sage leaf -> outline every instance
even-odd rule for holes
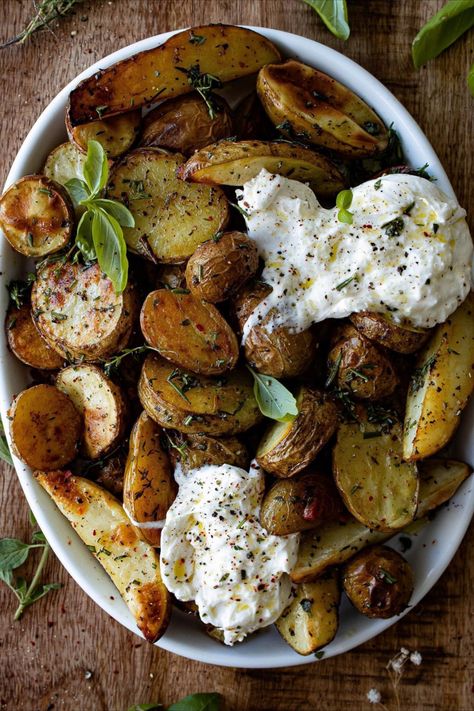
[[[198,693],[196,694],[188,695],[183,699],[168,707],[168,711],[219,711],[220,704],[222,697],[219,693]]]
[[[90,197],[90,193],[89,189],[87,185],[83,180],[76,178],[72,178],[64,184],[73,202],[75,207],[76,207],[84,201],[86,201]]]
[[[123,227],[135,227],[135,221],[133,216],[129,209],[124,205],[113,200],[99,198],[94,200],[94,205],[100,208],[116,219],[119,224]]]
[[[29,551],[31,546],[17,539],[9,538],[0,539],[0,570],[5,571],[11,571],[21,566],[25,562],[28,557]]]
[[[87,158],[84,165],[83,173],[85,181],[91,193],[91,197],[95,197],[102,189],[106,184],[108,177],[108,163],[106,154],[102,146],[98,141],[90,140],[88,143]]]
[[[92,233],[95,250],[99,264],[102,270],[112,282],[115,290],[118,293],[122,292],[126,287],[128,279],[128,262],[126,252],[126,245],[121,227],[115,218],[100,209],[94,210],[92,222]]]
[[[471,94],[474,98],[474,64],[473,64],[470,69],[467,79],[468,86]]]
[[[349,38],[350,32],[350,28],[348,22],[348,16],[346,0],[303,0],[314,9],[330,32],[338,38],[345,41]]]
[[[92,232],[92,223],[94,215],[93,211],[87,211],[82,215],[77,228],[75,242],[86,262],[96,259],[96,253],[93,241]]]
[[[1,569],[0,567],[0,581],[1,581],[5,582],[11,589],[13,586],[13,575],[12,570],[8,569]]]
[[[254,377],[254,394],[259,408],[263,415],[271,419],[282,422],[292,421],[298,413],[296,400],[290,391],[276,379],[271,376],[260,374],[248,366],[247,367]]]
[[[454,42],[474,25],[474,0],[449,0],[419,31],[412,44],[412,57],[415,68],[419,68],[428,61],[436,57]]]

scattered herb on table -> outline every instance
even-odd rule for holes
[[[350,28],[348,22],[348,13],[346,0],[303,0],[314,9],[331,33],[339,39],[343,40],[347,40],[350,34]]]
[[[4,461],[9,465],[13,465],[13,463],[10,451],[4,432],[3,428],[0,421],[0,459]]]
[[[166,711],[219,711],[222,698],[221,694],[215,693],[197,693],[189,695],[168,707]],[[152,711],[156,709],[164,709],[163,705],[159,703],[145,703],[133,705],[127,711]]]
[[[82,2],[82,0],[41,0],[38,2],[34,2],[35,14],[24,30],[17,35],[0,46],[1,49],[14,44],[22,44],[27,40],[36,32],[46,28],[50,29],[50,25],[55,21],[60,19],[71,13],[74,7]]]
[[[290,391],[275,378],[257,372],[247,365],[247,367],[254,379],[254,394],[261,412],[266,417],[282,422],[287,422],[293,420],[298,413],[296,400]]]

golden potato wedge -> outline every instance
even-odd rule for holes
[[[405,415],[403,443],[403,457],[408,460],[420,460],[432,455],[444,447],[453,435],[460,421],[460,416],[474,389],[474,294],[472,291],[467,298],[445,323],[436,327],[430,339],[420,354],[408,391]]]
[[[86,157],[76,146],[69,142],[66,142],[59,145],[49,154],[43,168],[43,174],[48,178],[64,186],[70,180],[74,178],[83,179],[83,170],[86,159]]]
[[[66,126],[70,140],[82,153],[87,153],[88,140],[96,140],[101,144],[110,159],[118,157],[127,152],[135,142],[139,134],[141,125],[141,111],[134,110],[123,114],[104,119],[99,119],[83,125],[72,127],[70,123],[68,113],[66,113]]]
[[[276,628],[286,642],[298,653],[302,655],[308,655],[330,643],[335,636],[338,628],[339,619],[338,610],[341,594],[337,571],[332,571],[315,581],[298,585],[294,591],[294,597],[291,603],[275,623]]]
[[[331,196],[343,189],[345,183],[343,176],[337,167],[326,157],[298,144],[274,141],[229,141],[223,140],[195,152],[178,170],[178,174],[183,180],[216,185],[240,186],[258,175],[263,168],[272,173],[282,175],[308,184],[320,198]]]
[[[277,128],[290,138],[299,138],[349,157],[363,157],[382,152],[388,145],[388,132],[382,121],[372,109],[349,89],[331,77],[298,61],[290,59],[281,64],[268,64],[260,70],[257,81],[257,93],[269,117]]]
[[[52,348],[68,360],[81,359],[88,361],[99,361],[115,353],[127,345],[136,319],[138,307],[135,287],[131,279],[124,291],[120,295],[116,293],[110,280],[101,271],[97,262],[86,269],[81,264],[67,262],[63,263],[51,263],[40,270],[33,285],[31,298],[33,318],[40,333]]]
[[[172,462],[175,467],[178,463],[184,472],[210,465],[217,465],[228,464],[245,469],[249,467],[250,459],[247,447],[236,437],[223,437],[217,438],[202,434],[190,434],[186,435],[182,433],[169,431],[168,435],[169,453]]]
[[[399,353],[406,354],[413,353],[420,349],[429,337],[430,331],[427,329],[420,329],[405,325],[401,326],[390,320],[386,315],[367,311],[352,314],[350,320],[357,330],[367,338],[378,343],[383,346]]]
[[[14,306],[9,309],[5,323],[8,345],[13,354],[23,363],[33,368],[44,370],[58,370],[64,363],[64,358],[51,348],[37,329],[31,314],[30,304],[26,303],[18,309]]]
[[[204,100],[197,94],[188,94],[164,102],[145,116],[141,146],[159,146],[189,156],[196,150],[222,139],[233,135],[233,124],[230,108],[225,100],[217,96],[213,99],[216,111],[212,117]]]
[[[83,454],[90,459],[99,459],[109,452],[118,444],[124,433],[126,422],[126,406],[120,388],[109,379],[100,368],[94,365],[84,363],[67,367],[60,371],[56,379],[56,387],[69,397],[78,411],[82,414],[84,425],[82,448]]]
[[[72,236],[75,222],[75,215],[73,205],[67,191],[59,184],[43,175],[29,175],[20,179],[8,188],[0,198],[0,227],[11,246],[18,252],[29,257],[41,257],[58,251],[67,245]]]
[[[281,54],[270,41],[261,35],[245,28],[229,25],[215,24],[195,27],[176,34],[160,46],[136,54],[101,71],[82,81],[70,94],[68,112],[70,125],[75,126],[106,116],[130,111],[131,101],[136,109],[158,98],[162,100],[188,93],[193,90],[193,86],[203,74],[211,75],[223,83],[255,73],[268,62],[278,62]]]
[[[150,293],[143,304],[140,318],[141,330],[148,344],[159,352],[163,357],[182,368],[199,374],[210,375],[223,373],[235,367],[239,353],[239,346],[235,335],[225,320],[214,306],[198,299],[190,293],[160,289]]]
[[[393,535],[393,531],[378,531],[369,529],[354,518],[350,518],[347,522],[327,522],[313,531],[302,533],[297,563],[291,574],[292,580],[297,583],[314,580],[329,567],[341,564],[348,560],[358,551],[369,545],[385,541]],[[417,519],[423,518],[426,514],[447,502],[471,472],[470,467],[464,463],[451,460],[427,460],[420,463],[420,477],[419,500],[416,516]]]
[[[137,526],[143,538],[154,546],[159,546],[161,537],[161,528],[152,526],[165,520],[166,514],[176,495],[177,489],[168,455],[161,445],[162,429],[143,411],[135,424],[130,435],[129,452],[126,464],[123,491],[123,505],[132,522]]]
[[[180,155],[168,155],[158,148],[139,148],[127,155],[111,172],[107,196],[125,203],[134,216],[135,227],[125,227],[123,231],[129,249],[149,259],[167,263],[180,263],[189,258],[199,244],[210,239],[225,227],[229,218],[228,202],[222,190],[217,187],[187,184],[176,177],[176,171],[185,159]]]
[[[194,434],[205,433],[217,436],[235,434],[246,431],[262,420],[262,416],[254,396],[252,375],[244,368],[236,368],[227,375],[214,378],[182,372],[176,373],[176,368],[166,360],[154,354],[147,356],[143,364],[138,388],[141,404],[152,419],[165,428],[175,429],[181,432]],[[184,384],[187,390],[181,393]]]
[[[333,472],[337,487],[347,507],[354,517],[370,528],[383,531],[397,530],[407,525],[414,519],[418,502],[419,480],[416,464],[404,462],[402,458],[402,427],[398,422],[394,423],[389,430],[383,431],[380,427],[362,418],[359,422],[347,422],[340,425],[333,453]]]
[[[166,630],[171,612],[170,596],[161,578],[159,556],[151,545],[139,537],[119,502],[108,492],[90,480],[61,471],[48,472],[36,471],[35,478],[47,492],[112,580],[129,608],[146,640],[153,643],[162,636]]]
[[[223,301],[233,294],[258,270],[259,258],[256,244],[246,235],[237,231],[225,232],[219,237],[204,243],[198,247],[187,263],[186,272],[186,278],[187,286],[196,297],[212,303],[217,303]]]
[[[81,416],[68,396],[61,392],[53,385],[39,384],[22,391],[14,400],[9,410],[10,428],[13,452],[30,467],[50,470],[67,465],[76,457],[82,432]]]
[[[310,464],[335,432],[338,424],[337,407],[326,395],[312,388],[301,386],[296,396],[298,415],[291,422],[276,422],[268,428],[258,447],[256,455],[257,462],[264,470],[284,478],[293,476]]]

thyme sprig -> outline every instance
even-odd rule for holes
[[[14,44],[22,44],[26,41],[36,32],[43,29],[51,29],[50,26],[54,21],[59,20],[71,13],[74,7],[84,0],[41,0],[38,2],[34,2],[35,11],[34,15],[26,27],[17,35],[0,46],[0,50]]]
[[[102,361],[103,366],[105,374],[108,376],[117,370],[121,363],[123,359],[131,355],[134,357],[137,357],[148,350],[155,351],[158,350],[146,344],[131,348],[126,348],[118,354],[110,359]]]
[[[202,73],[198,62],[189,68],[179,67],[175,68],[187,76],[189,84],[198,92],[206,104],[210,118],[214,119],[219,110],[212,90],[220,88],[222,84],[219,78],[208,73]]]

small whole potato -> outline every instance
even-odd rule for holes
[[[380,545],[368,548],[362,551],[347,563],[343,571],[343,587],[349,599],[359,612],[370,618],[388,618],[402,613],[409,603],[414,587],[413,573],[411,567],[402,555],[387,546]]]
[[[189,260],[186,269],[186,278],[187,286],[196,297],[212,303],[217,303],[225,300],[234,293],[258,270],[258,253],[255,243],[246,235],[237,231],[231,231],[221,235],[200,245]]]
[[[414,353],[422,347],[430,335],[430,329],[420,329],[408,328],[394,323],[381,314],[367,311],[352,314],[350,320],[360,333],[379,344],[396,352],[404,354]]]

